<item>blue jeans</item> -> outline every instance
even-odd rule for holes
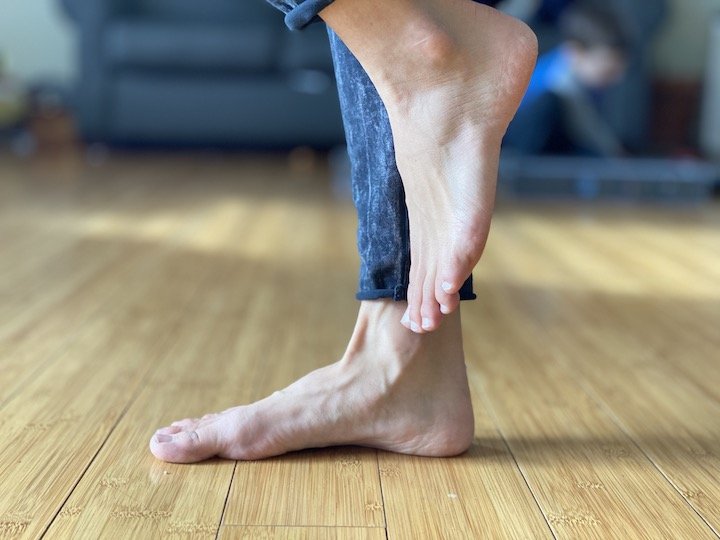
[[[407,299],[410,264],[409,225],[403,185],[397,168],[391,128],[385,107],[373,84],[359,62],[335,33],[328,28],[333,60],[352,171],[352,193],[358,216],[357,244],[361,260],[357,300],[391,298],[398,301]],[[286,25],[293,30],[299,30],[311,23],[321,21],[317,14],[334,0],[267,0],[270,4],[284,12]],[[471,274],[459,291],[461,301],[475,299]],[[481,3],[494,4],[493,0],[488,0]]]

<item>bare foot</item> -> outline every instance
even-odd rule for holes
[[[459,304],[458,291],[479,260],[487,240],[494,203],[499,153],[501,141],[527,87],[537,56],[537,42],[534,34],[525,24],[494,9],[466,0],[337,0],[320,14],[354,53],[373,81],[388,111],[394,139],[397,164],[404,183],[410,226],[411,264],[407,311],[402,319],[403,325],[419,333],[438,329],[442,313],[452,313]]]
[[[181,420],[157,431],[150,440],[150,450],[160,460],[182,463],[195,462],[214,456],[242,460],[260,459],[299,449],[349,444],[368,446],[402,453],[429,456],[451,456],[464,452],[473,441],[474,421],[463,353],[459,311],[450,316],[441,329],[430,335],[420,336],[406,331],[397,322],[405,307],[404,303],[390,300],[363,301],[354,332],[343,358],[337,362],[312,372],[287,387],[259,401],[200,418]]]

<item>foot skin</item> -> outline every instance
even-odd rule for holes
[[[312,372],[280,391],[252,404],[235,407],[197,419],[184,419],[158,430],[150,440],[150,450],[160,460],[179,463],[195,462],[215,456],[239,460],[254,460],[306,448],[351,444],[373,447],[401,453],[426,456],[452,456],[464,452],[472,443],[474,428],[473,414],[463,354],[459,311],[450,316],[441,329],[430,335],[421,336],[408,332],[397,323],[405,308],[404,303],[387,300],[362,302],[353,335],[343,358],[337,362]]]
[[[411,260],[407,310],[401,324],[418,333],[436,330],[443,315],[453,312],[459,305],[458,291],[479,260],[487,240],[494,203],[498,163],[501,141],[527,87],[537,56],[537,42],[534,34],[525,24],[494,9],[466,0],[362,0],[337,0],[320,14],[353,52],[370,76],[387,108],[394,139],[397,163],[404,185],[409,216]]]

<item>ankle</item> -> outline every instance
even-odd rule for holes
[[[467,56],[460,44],[455,37],[429,16],[420,12],[412,21],[408,21],[398,35],[393,37],[393,59],[382,58],[372,66],[368,66],[373,72],[372,77],[384,100],[399,103],[423,89],[423,85],[434,86],[453,80],[465,73],[469,64]]]
[[[417,334],[408,330],[400,323],[400,319],[407,306],[405,302],[383,299],[362,302],[354,330],[345,352],[339,362],[340,368],[365,373],[369,370],[382,372],[384,378],[391,382],[411,371],[436,372],[438,377],[442,377],[442,370],[456,364],[464,366],[464,356],[462,344],[462,335],[459,309],[445,317],[440,327],[433,332],[425,334]]]

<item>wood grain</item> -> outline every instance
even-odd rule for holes
[[[470,451],[454,459],[417,458],[355,447],[310,449],[256,462],[210,461],[190,467],[160,463],[146,449],[153,430],[167,422],[257,400],[341,355],[356,313],[355,213],[349,203],[332,200],[327,170],[294,171],[281,158],[217,155],[136,155],[119,156],[92,168],[70,154],[55,161],[0,162],[0,536],[22,538],[238,538],[317,539],[516,538],[718,538],[720,531],[720,332],[720,209],[717,204],[672,208],[513,203],[499,206],[487,251],[475,274],[478,301],[462,303],[465,346],[476,417],[476,440]]]

